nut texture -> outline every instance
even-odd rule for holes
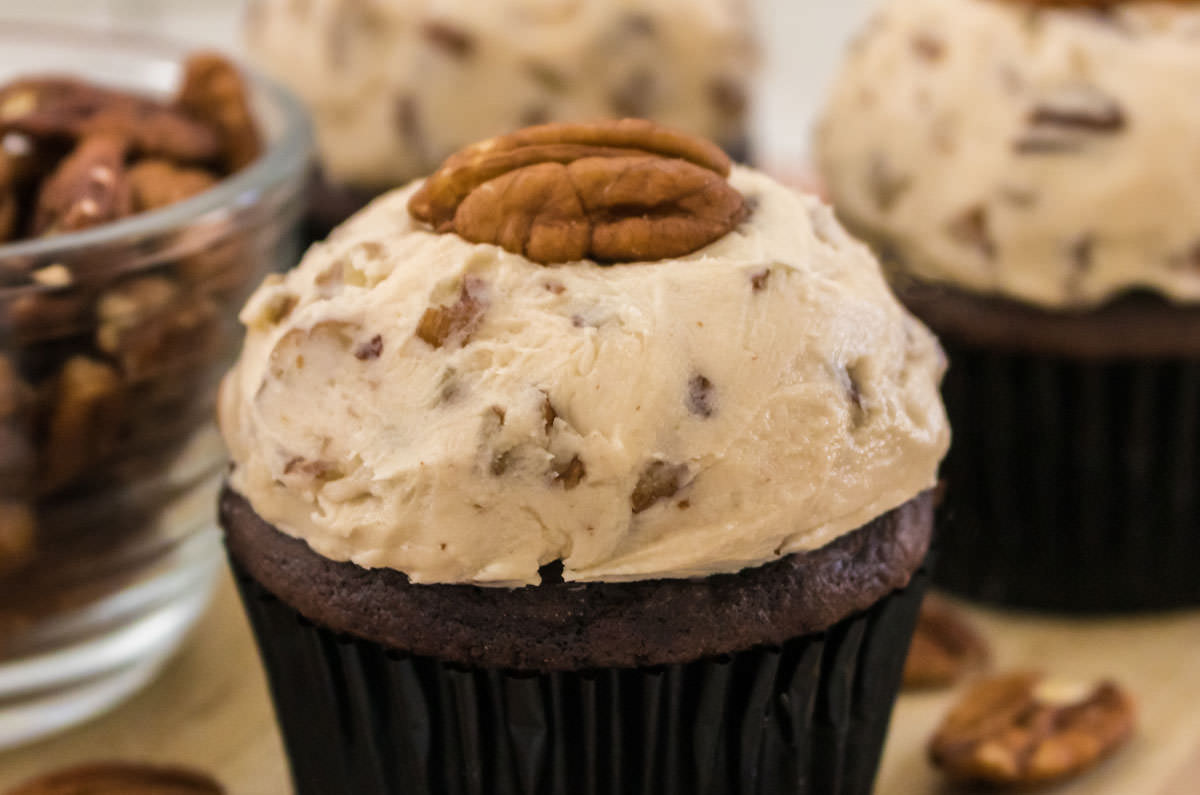
[[[17,133],[40,139],[78,140],[99,134],[105,134],[126,140],[131,149],[141,153],[193,162],[212,160],[220,154],[220,141],[216,132],[205,123],[155,100],[115,91],[79,80],[48,77],[20,80],[0,89],[0,131]]]
[[[905,667],[903,683],[906,689],[942,688],[954,684],[970,671],[983,667],[990,657],[988,644],[961,612],[939,597],[930,594],[924,601]]]
[[[137,213],[161,208],[192,197],[214,186],[218,181],[210,171],[177,165],[168,160],[160,159],[146,159],[131,167],[127,172],[126,188],[129,193],[127,205],[131,212]]]
[[[716,145],[640,119],[584,125],[572,124],[543,125],[473,145],[450,157],[413,197],[408,207],[414,218],[429,224],[439,233],[453,232],[475,243],[492,243],[546,265],[589,258],[605,262],[652,261],[688,255],[734,230],[748,214],[744,198],[726,182],[731,163]]]
[[[45,182],[39,196],[34,227],[35,233],[41,235],[76,231],[109,222],[128,214],[128,210],[123,204],[128,194],[124,187],[124,162],[128,141],[116,136],[97,135],[85,139]]]
[[[1130,697],[1113,682],[1064,686],[1035,673],[1015,673],[986,680],[973,687],[946,718],[930,742],[931,761],[956,782],[1025,786],[1036,785],[1077,776],[1117,750],[1129,738],[1135,726],[1135,707]]]
[[[190,57],[185,64],[185,72],[177,103],[181,109],[198,119],[209,123],[216,129],[221,140],[226,167],[231,171],[240,170],[256,160],[262,149],[261,138],[249,105],[245,86],[235,66],[222,56],[211,53],[199,53]]]

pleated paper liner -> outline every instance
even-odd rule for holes
[[[939,531],[936,583],[956,594],[1000,606],[1081,613],[1134,611],[1200,606],[1200,361],[1180,358],[1149,360],[1089,360],[983,350],[943,340],[952,361],[944,391],[956,440],[942,471],[948,486]]]
[[[919,573],[909,587],[820,634],[715,659],[650,669],[615,669],[547,674],[527,674],[446,664],[432,658],[401,655],[369,642],[348,638],[310,623],[232,563],[267,672],[298,795],[787,795],[869,795],[927,578]]]

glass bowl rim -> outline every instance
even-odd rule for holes
[[[281,84],[242,62],[235,56],[230,56],[242,72],[251,88],[251,96],[262,96],[282,115],[282,134],[268,146],[256,161],[202,193],[164,208],[135,215],[90,229],[44,238],[0,244],[0,261],[11,258],[42,258],[52,262],[57,255],[129,240],[145,238],[178,229],[211,212],[236,206],[240,196],[255,193],[304,172],[312,160],[315,145],[314,134],[307,110],[297,97]],[[53,40],[57,45],[80,41],[92,46],[124,46],[148,58],[167,59],[179,63],[190,53],[215,49],[201,45],[187,45],[166,37],[120,29],[96,30],[64,23],[3,20],[1,38],[15,36],[28,40]],[[33,281],[0,288],[0,296],[10,291],[37,291],[44,286]]]

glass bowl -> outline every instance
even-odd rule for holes
[[[236,312],[265,274],[294,264],[313,143],[306,115],[290,93],[248,72],[250,95],[267,144],[257,162],[188,201],[85,231],[0,246],[0,748],[31,740],[94,716],[150,681],[206,607],[219,566],[219,537],[215,530],[215,495],[226,461],[213,421],[216,388],[242,340]],[[0,29],[0,84],[20,75],[51,73],[75,75],[156,96],[174,91],[188,48],[140,36],[7,21]]]

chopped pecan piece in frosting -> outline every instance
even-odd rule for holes
[[[649,463],[642,472],[631,496],[632,513],[636,514],[644,512],[661,500],[675,496],[686,485],[690,472],[689,467],[685,464],[671,464],[664,461],[656,460]]]
[[[418,324],[415,335],[434,348],[440,348],[449,343],[455,343],[462,347],[469,342],[471,336],[481,323],[487,308],[487,302],[484,292],[484,285],[480,280],[468,277],[462,285],[458,299],[453,304],[431,307],[425,311]]]
[[[592,124],[557,124],[534,127],[469,147],[450,157],[413,197],[408,208],[415,219],[428,223],[439,233],[455,233],[475,243],[492,243],[546,265],[589,258],[606,262],[653,261],[688,255],[733,231],[748,214],[745,198],[726,181],[732,165],[716,145],[644,120],[625,120]]]

